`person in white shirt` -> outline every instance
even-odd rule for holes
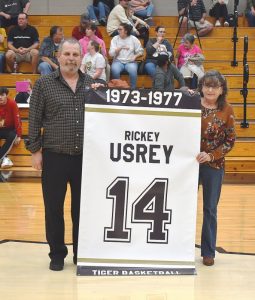
[[[138,66],[136,61],[137,57],[142,56],[144,51],[139,40],[134,36],[131,35],[132,28],[129,24],[121,23],[118,29],[119,35],[112,38],[110,47],[109,54],[113,58],[113,62],[111,68],[112,79],[119,79],[121,74],[124,70],[128,72],[130,79],[130,85],[132,89],[136,88],[137,76],[137,70]]]
[[[87,48],[88,51],[82,59],[81,70],[83,73],[87,73],[89,75],[95,80],[99,82],[105,83],[106,81],[106,74],[105,70],[106,66],[106,61],[104,57],[100,52],[99,54],[100,46],[96,41],[90,41]]]

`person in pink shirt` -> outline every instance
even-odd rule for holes
[[[195,39],[194,35],[188,33],[184,35],[183,42],[183,43],[178,47],[175,59],[176,66],[179,68],[185,79],[186,84],[191,88],[196,88],[197,86],[197,78],[201,78],[204,74],[204,70],[202,64],[204,57],[202,54],[202,50],[195,44],[194,43]]]
[[[101,39],[97,37],[95,33],[96,33],[97,26],[94,24],[88,24],[87,28],[86,29],[86,36],[79,40],[79,42],[82,48],[82,53],[83,57],[88,51],[87,48],[90,41],[95,41],[99,44],[101,49],[100,50],[101,54],[105,57],[107,56],[105,42]]]

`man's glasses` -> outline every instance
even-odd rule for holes
[[[160,33],[166,33],[166,31],[157,31]]]

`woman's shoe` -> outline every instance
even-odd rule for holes
[[[211,266],[214,265],[214,258],[212,257],[203,257],[203,264],[207,266]]]

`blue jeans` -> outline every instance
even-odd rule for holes
[[[90,20],[97,20],[96,14],[97,15],[99,15],[99,20],[103,19],[104,18],[109,15],[110,11],[110,8],[105,4],[99,1],[98,6],[89,5],[87,8],[89,15]]]
[[[38,70],[41,75],[46,75],[52,73],[54,70],[50,64],[46,62],[41,62],[38,67]]]
[[[253,15],[252,14],[250,10],[246,15],[248,21],[249,27],[255,27],[255,16]]]
[[[146,73],[152,78],[154,77],[156,70],[156,63],[150,62],[146,62],[145,65],[144,70],[145,68]]]
[[[203,220],[201,240],[201,256],[205,257],[215,257],[216,242],[217,230],[217,206],[219,201],[221,190],[224,173],[224,169],[216,169],[211,167],[207,165],[200,165],[199,174],[199,179],[203,187]]]
[[[5,60],[5,54],[4,53],[0,53],[0,73],[3,73],[4,72]]]
[[[153,13],[154,7],[154,6],[152,3],[148,5],[145,9],[141,10],[140,10],[136,12],[135,13],[136,16],[144,18],[151,17]]]
[[[112,79],[119,79],[120,77],[120,75],[124,70],[128,72],[130,79],[130,83],[131,89],[135,89],[136,88],[137,76],[137,70],[138,66],[136,62],[131,62],[124,64],[119,61],[114,61],[111,66],[111,69]]]

